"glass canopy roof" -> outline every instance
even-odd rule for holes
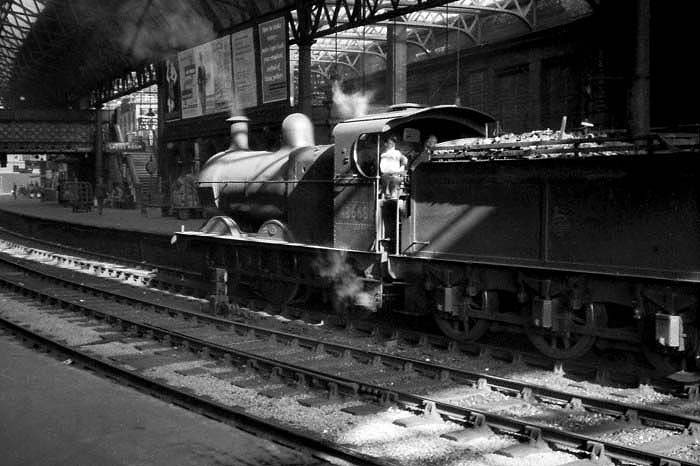
[[[168,53],[194,46],[262,18],[284,15],[289,26],[290,42],[294,43],[305,37],[313,38],[312,59],[315,73],[324,74],[332,63],[344,62],[350,67],[361,56],[373,56],[386,60],[387,28],[394,25],[405,28],[407,44],[418,47],[417,55],[429,56],[463,46],[482,45],[491,41],[493,29],[508,23],[508,29],[520,34],[546,27],[549,19],[555,17],[564,22],[592,13],[599,0],[241,0],[0,0],[0,98],[21,99],[25,92],[43,93],[56,100],[69,95],[84,95],[100,83],[129,72],[147,61],[154,63]],[[207,34],[195,34],[197,29],[191,25],[207,24]]]

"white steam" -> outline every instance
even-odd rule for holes
[[[349,307],[354,306],[370,310],[375,310],[376,304],[373,296],[364,290],[364,283],[362,279],[355,271],[351,265],[346,259],[346,253],[339,251],[333,251],[326,254],[315,260],[312,265],[321,278],[327,280],[331,283],[332,289],[336,302],[343,306]]]
[[[121,24],[122,33],[118,39],[120,44],[124,50],[138,60],[158,58],[213,40],[217,36],[211,21],[203,16],[186,0],[129,0],[120,5],[117,16],[122,19]]]
[[[341,119],[347,119],[362,116],[367,114],[369,109],[369,104],[373,95],[372,91],[350,93],[350,94],[343,92],[337,79],[332,85],[332,96],[335,114]]]
[[[238,97],[235,93],[231,93],[231,95],[228,108],[229,108],[229,117],[245,116],[245,111],[240,107]]]

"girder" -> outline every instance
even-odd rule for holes
[[[382,43],[387,41],[386,36],[356,37],[340,34],[336,37],[327,37],[319,39],[312,44],[312,51],[323,48],[324,50],[335,51],[336,43],[338,44],[338,53],[360,53],[368,47],[364,43]],[[416,39],[407,39],[407,43],[418,47],[427,53],[431,53],[426,44],[426,39],[421,38],[414,30],[411,34]],[[429,30],[426,35],[431,36],[432,34]]]
[[[433,21],[407,21],[402,18],[393,22],[396,25],[400,24],[407,27],[407,43],[417,46],[427,53],[443,44],[430,44],[437,39],[432,30],[458,32],[469,38],[476,44],[481,43],[481,32],[479,28],[480,24],[476,18],[462,15],[447,15],[438,12],[433,15]],[[347,31],[331,36],[326,36],[316,40],[315,44],[321,44],[325,47],[332,47],[337,40],[342,48],[357,50],[361,50],[361,43],[368,42],[385,42],[387,38],[387,27],[392,23],[388,21]]]
[[[434,14],[436,8],[441,7],[446,10],[445,15],[449,16],[449,11],[453,10],[455,17],[467,12],[473,15],[476,22],[482,15],[505,14],[517,17],[531,29],[535,26],[535,8],[536,0],[460,0],[456,1],[444,0],[297,0],[297,8],[287,13],[287,19],[293,42],[307,42],[317,38],[360,27],[390,20],[423,23],[430,23],[434,21],[424,21],[427,15]],[[472,28],[479,27],[472,24]]]
[[[76,99],[89,95],[94,88],[97,94],[113,94],[103,89],[113,87],[112,78],[136,70],[169,54],[204,43],[240,25],[272,14],[281,15],[295,6],[295,0],[97,0],[0,0],[0,49],[4,51],[0,58],[0,97],[7,102],[16,102],[20,95],[35,94],[38,102],[54,94],[57,87],[62,87],[62,93]],[[45,79],[45,86],[37,86],[33,77],[37,75],[46,77],[50,72],[53,79]],[[63,106],[64,102],[54,102]]]
[[[318,62],[313,65],[311,69],[311,73],[320,76],[328,81],[332,80],[333,72],[334,65],[326,62]],[[355,67],[348,65],[344,63],[338,63],[338,65],[349,67],[358,77],[361,73]]]
[[[0,49],[3,53],[0,57],[0,89],[6,87],[15,74],[13,71],[14,61],[20,51],[25,40],[38,16],[44,9],[49,0],[3,0],[0,4]]]
[[[335,59],[335,53],[349,54],[349,53],[370,55],[379,57],[386,62],[386,51],[380,45],[376,44],[370,48],[360,49],[340,48],[336,49],[332,47],[319,47],[315,45],[312,49],[312,62],[322,59],[330,60]]]
[[[357,66],[359,62],[359,55],[356,55],[353,60],[350,56],[345,56],[338,60],[322,58],[317,59],[312,62],[312,73],[320,75],[329,80],[333,79],[335,76],[334,72],[338,66],[343,66],[350,69],[359,76],[361,73]]]
[[[92,91],[90,95],[90,105],[96,107],[105,102],[119,98],[150,86],[157,83],[156,68],[155,64],[147,64],[134,71],[127,72],[122,76],[113,79],[109,82]]]
[[[59,87],[72,98],[90,95],[90,101],[96,104],[134,87],[133,81],[125,77],[134,69],[140,76],[144,69],[168,54],[198,45],[221,35],[279,16],[286,17],[291,44],[318,44],[311,47],[326,53],[318,60],[343,60],[342,56],[377,55],[384,60],[387,24],[405,25],[408,44],[418,47],[427,54],[467,44],[483,44],[489,40],[488,27],[504,22],[491,20],[498,15],[511,18],[507,23],[521,26],[524,32],[536,29],[538,0],[188,0],[184,1],[158,0],[0,0],[0,98],[41,89],[51,94]],[[195,27],[188,27],[193,19],[206,23],[211,33],[201,35],[191,34]],[[576,0],[592,12],[598,8],[601,0]],[[54,75],[42,87],[34,77],[38,76]],[[335,36],[339,41],[338,46],[330,42]]]

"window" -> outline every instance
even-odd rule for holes
[[[363,177],[375,177],[377,173],[377,162],[380,146],[380,134],[377,133],[361,134],[355,143],[353,160],[356,169]]]
[[[474,71],[469,74],[467,80],[466,105],[475,109],[483,111],[486,111],[486,86],[485,71]]]

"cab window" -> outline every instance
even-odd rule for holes
[[[378,159],[380,148],[380,133],[367,133],[359,136],[354,146],[353,158],[355,168],[360,175],[366,177],[373,177],[377,176]]]

